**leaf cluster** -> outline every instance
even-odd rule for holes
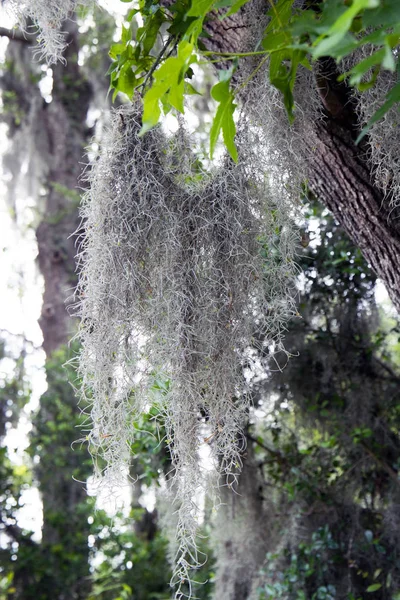
[[[265,64],[267,68],[271,85],[281,92],[290,123],[295,119],[295,84],[299,68],[310,69],[321,57],[329,57],[339,63],[361,49],[367,50],[367,56],[361,59],[341,77],[362,93],[374,86],[381,70],[399,71],[400,17],[400,6],[397,0],[324,0],[298,9],[294,0],[269,0],[270,8],[266,16],[269,23],[254,48],[225,53],[206,50],[208,39],[207,20],[223,19],[242,10],[249,0],[205,0],[199,1],[179,0],[165,7],[155,0],[142,0],[138,8],[129,11],[120,42],[111,46],[110,55],[113,61],[109,70],[114,96],[120,91],[131,97],[143,94],[144,112],[142,134],[159,123],[162,109],[166,114],[173,109],[183,114],[185,96],[197,93],[192,84],[194,64],[200,64],[206,59],[221,65],[226,62],[228,68],[220,68],[218,82],[214,85],[211,94],[218,104],[210,132],[210,154],[212,158],[218,137],[222,134],[226,148],[234,161],[238,158],[235,142],[236,126],[234,116],[237,105],[235,98]],[[375,122],[383,117],[391,107],[400,101],[400,83],[396,83],[388,92],[384,103],[374,114],[359,136],[359,141]],[[240,66],[240,62],[251,57],[256,60],[255,67],[247,79],[238,86],[233,75]],[[140,16],[143,25],[134,28],[135,18]]]

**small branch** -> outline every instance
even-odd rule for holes
[[[149,80],[151,80],[154,72],[157,68],[161,61],[163,56],[167,50],[170,43],[174,40],[174,36],[170,35],[168,38],[161,51],[157,57],[156,60],[147,74],[142,84],[141,83],[138,87],[143,89],[144,90]],[[174,44],[173,49],[175,46]]]
[[[262,448],[271,455],[275,457],[275,459],[279,461],[280,462],[286,462],[285,456],[284,458],[281,454],[281,453],[269,447],[265,444],[256,438],[251,435],[252,434],[246,433],[248,439]]]
[[[400,486],[400,480],[395,470],[379,457],[364,443],[362,441],[360,444],[362,447],[377,464],[381,466],[387,473],[396,484]]]
[[[264,56],[258,65],[250,74],[246,79],[235,91],[235,95],[244,88],[245,88],[250,81],[254,78],[257,73],[268,59],[270,55],[270,53],[268,53],[268,54]]]
[[[391,366],[386,363],[378,357],[374,355],[373,358],[382,368],[388,372],[392,379],[396,381],[400,381],[400,376],[393,370]]]
[[[261,55],[265,55],[271,51],[264,50],[263,51],[245,52],[229,52],[207,51],[202,51],[201,54],[205,56],[217,56],[222,58],[224,57],[228,59],[245,57],[249,57]]]
[[[8,37],[10,40],[30,44],[36,43],[36,36],[34,35],[22,32],[19,30],[10,29],[2,27],[0,27],[0,37]]]

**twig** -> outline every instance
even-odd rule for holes
[[[278,461],[283,462],[287,462],[280,452],[273,449],[269,447],[265,444],[259,440],[248,433],[247,434],[247,438],[254,443],[255,443],[277,459]]]
[[[146,86],[148,81],[151,79],[154,72],[160,63],[162,58],[171,42],[174,38],[174,36],[169,36],[161,51],[157,57],[154,63],[149,71],[146,76],[142,84],[141,83],[138,87],[143,89],[144,90]]]
[[[400,376],[395,372],[393,368],[378,357],[374,355],[373,354],[373,359],[385,370],[386,370],[395,381],[400,381]]]
[[[400,481],[398,475],[395,470],[391,467],[384,461],[380,458],[365,444],[361,442],[360,444],[364,450],[368,453],[370,457],[374,459],[376,463],[382,467],[388,474],[394,482],[398,485],[400,485]]]

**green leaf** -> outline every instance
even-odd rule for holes
[[[354,0],[350,7],[337,19],[328,32],[328,35],[331,35],[341,33],[345,34],[350,28],[352,24],[353,20],[359,13],[365,9],[369,9],[379,7],[379,0]]]
[[[125,49],[125,44],[119,43],[117,43],[112,45],[109,51],[109,56],[113,59],[115,60],[119,54],[120,55]]]
[[[153,86],[146,93],[143,101],[144,105],[143,110],[142,127],[140,133],[142,135],[156,125],[159,121],[161,115],[160,102],[168,103],[181,112],[184,110],[183,104],[184,94],[184,76],[191,63],[195,61],[196,57],[192,56],[194,45],[184,40],[178,45],[177,56],[168,58],[155,73]]]
[[[144,55],[148,55],[153,48],[157,39],[157,37],[160,33],[160,29],[162,25],[166,20],[166,18],[162,10],[157,9],[148,16],[145,17],[143,26],[138,28],[136,32],[136,39],[137,43],[136,48],[136,56],[139,61],[141,50]]]
[[[192,5],[190,9],[187,13],[187,16],[205,17],[212,8],[215,0],[193,0]]]
[[[382,61],[382,67],[393,72],[396,70],[396,64],[395,59],[390,47],[386,42],[384,50],[385,52],[384,58]]]
[[[187,95],[201,95],[201,93],[196,90],[192,84],[187,81],[185,81],[184,84],[184,93]]]
[[[279,48],[283,48],[288,45],[287,35],[285,31],[281,31],[277,31],[271,32],[266,35],[265,36],[262,41],[262,45],[265,50],[274,51],[281,49]]]
[[[223,16],[229,16],[239,11],[241,7],[249,1],[250,0],[237,0],[231,7],[228,12]]]
[[[198,21],[197,17],[191,17],[185,18],[175,18],[171,25],[168,29],[168,33],[172,35],[179,35],[184,36],[190,30],[192,25]]]
[[[139,9],[131,9],[125,17],[125,20],[130,23],[135,15],[141,12],[140,11]],[[128,1],[126,0],[120,0],[123,1]]]
[[[362,15],[363,26],[364,30],[370,27],[391,27],[395,23],[400,21],[400,2],[397,0],[381,0],[380,6],[373,11],[367,11]]]
[[[340,59],[347,54],[358,45],[353,35],[347,32],[338,32],[322,40],[315,48],[311,50],[312,55],[315,60],[323,56],[332,56],[338,59]]]
[[[221,73],[221,81],[214,86],[211,91],[212,96],[219,104],[216,114],[213,121],[210,133],[210,157],[212,158],[219,135],[222,132],[225,145],[230,155],[236,163],[238,160],[238,155],[234,140],[236,132],[236,127],[233,116],[236,106],[234,102],[234,95],[230,88],[230,82],[234,68]]]
[[[212,9],[214,4],[214,0],[192,0],[192,4],[190,10],[186,14],[185,18],[190,17],[196,17],[187,29],[185,34],[186,38],[196,42],[203,29],[203,22],[207,15]]]
[[[126,26],[122,25],[122,33],[121,40],[124,45],[126,45],[131,39],[131,31],[129,27],[124,27]]]
[[[360,83],[365,75],[373,67],[381,64],[383,60],[385,55],[385,49],[381,49],[376,52],[360,62],[348,72],[344,75],[350,77],[349,81],[350,85],[354,86]]]
[[[382,584],[377,583],[369,586],[368,587],[365,591],[369,593],[374,592],[378,590],[381,589],[382,585]]]
[[[270,61],[270,70],[269,74],[271,84],[282,92],[285,106],[289,120],[292,123],[294,119],[294,101],[293,92],[298,66],[300,62],[305,56],[305,52],[288,48],[278,52],[272,53]]]
[[[269,10],[267,14],[272,18],[266,28],[264,34],[270,31],[281,30],[289,24],[290,19],[292,15],[293,0],[278,0],[278,2]]]
[[[185,95],[184,81],[182,78],[181,81],[171,87],[168,96],[168,101],[170,105],[183,114],[184,112],[184,93]]]
[[[322,56],[336,56],[334,53],[340,45],[341,41],[348,33],[351,28],[353,21],[363,9],[375,8],[379,6],[379,0],[354,0],[350,7],[341,14],[330,27],[327,32],[318,38],[314,44],[314,48],[312,52],[314,59],[320,58]]]
[[[231,7],[235,0],[216,0],[218,1],[214,2],[213,8],[216,10],[220,9],[221,8]],[[224,15],[225,16],[224,14],[222,17],[222,19]]]
[[[373,578],[376,579],[378,578],[382,571],[382,570],[383,569],[379,568],[374,571]]]
[[[131,66],[123,70],[120,74],[118,80],[118,91],[124,93],[129,97],[132,98],[135,85],[136,81],[135,76],[133,72]]]

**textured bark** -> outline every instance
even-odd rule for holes
[[[76,228],[78,221],[77,209],[79,200],[78,186],[82,168],[82,159],[89,135],[85,122],[91,96],[90,87],[80,71],[77,61],[78,48],[76,23],[68,22],[69,34],[68,45],[65,57],[67,61],[66,66],[59,64],[53,69],[53,101],[43,110],[43,124],[49,162],[49,170],[47,178],[47,191],[43,218],[37,230],[37,236],[39,252],[38,257],[40,269],[45,281],[45,287],[40,325],[43,333],[44,341],[43,345],[47,355],[70,340],[73,324],[66,310],[66,302],[75,284],[75,258],[76,250],[73,238],[69,237]]]
[[[391,210],[381,193],[372,182],[370,173],[361,155],[360,149],[355,146],[350,132],[332,118],[318,124],[319,144],[314,155],[314,168],[310,173],[309,188],[330,210],[354,243],[360,250],[375,272],[383,281],[396,309],[400,312],[400,223],[394,210]]]
[[[43,217],[37,229],[38,253],[39,266],[45,282],[42,311],[39,323],[43,333],[43,348],[50,359],[53,352],[70,340],[74,324],[67,311],[68,301],[76,282],[75,259],[76,250],[74,240],[70,237],[78,225],[79,181],[82,169],[82,159],[88,139],[86,120],[92,90],[81,73],[78,63],[78,26],[70,20],[63,29],[68,31],[68,45],[65,52],[66,65],[58,64],[53,70],[53,83],[52,102],[44,107],[42,121],[49,160],[46,184],[47,191]],[[72,480],[72,474],[85,457],[70,451],[66,465],[52,465],[50,457],[45,457],[46,463],[39,472],[44,509],[43,540],[44,548],[53,548],[63,544],[63,552],[55,566],[58,571],[54,577],[57,587],[53,593],[57,600],[64,600],[85,598],[88,592],[88,553],[87,540],[88,526],[77,512],[78,507],[86,503],[86,492],[83,486]],[[57,422],[58,405],[53,399],[59,397],[71,407],[71,414],[77,414],[78,410],[72,388],[60,390],[59,385],[55,380],[56,390],[51,387],[42,399],[36,426],[40,434],[41,424],[51,421]],[[68,590],[62,589],[63,569],[71,569],[67,557],[79,554],[82,562],[76,570],[76,578],[71,581]],[[62,519],[53,519],[56,512],[63,515]],[[70,536],[73,529],[78,533],[74,536]]]

